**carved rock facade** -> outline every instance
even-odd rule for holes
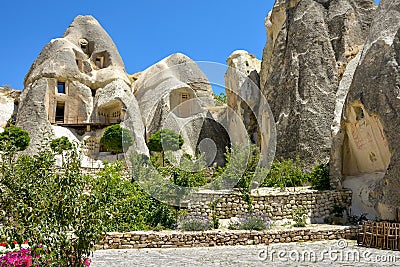
[[[338,139],[341,146],[337,146],[334,152],[336,156],[331,159],[335,167],[332,174],[337,178],[336,183],[351,188],[358,201],[355,208],[360,212],[367,212],[371,218],[395,219],[400,202],[400,197],[398,193],[400,189],[400,144],[399,140],[400,84],[400,1],[388,1],[382,0],[376,14],[352,80],[345,103],[341,123],[342,127],[338,134]]]
[[[317,163],[328,162],[330,156],[331,140],[331,127],[334,120],[334,115],[338,85],[349,62],[357,55],[365,40],[376,6],[372,0],[348,0],[332,1],[310,0],[278,0],[268,15],[265,22],[268,40],[264,50],[260,79],[262,92],[266,95],[276,121],[277,133],[277,157],[294,158],[299,155],[305,162],[307,170]]]

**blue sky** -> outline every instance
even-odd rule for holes
[[[180,52],[185,54],[197,61],[213,61],[225,64],[226,59],[234,50],[245,49],[261,58],[266,39],[266,35],[264,27],[264,20],[274,1],[259,1],[252,3],[236,0],[185,0],[115,1],[92,0],[78,1],[74,0],[48,1],[1,1],[0,6],[2,13],[2,25],[0,29],[2,57],[2,64],[0,64],[0,85],[7,85],[17,89],[23,89],[23,80],[31,65],[42,49],[50,40],[61,36],[72,21],[75,16],[89,14],[94,16],[102,25],[114,40],[124,61],[128,72],[133,73],[141,71],[173,53]]]
[[[0,28],[2,59],[0,66],[0,86],[7,85],[17,89],[23,89],[23,80],[31,65],[42,49],[51,39],[61,37],[75,16],[89,14],[94,16],[102,25],[114,40],[125,63],[128,73],[135,73],[143,70],[171,54],[178,52],[184,53],[196,61],[211,61],[225,64],[226,59],[234,50],[241,49],[247,50],[261,59],[262,51],[266,41],[266,35],[264,25],[264,19],[273,4],[273,0],[254,1],[232,0],[154,0],[140,1],[116,0],[112,1],[96,0],[87,0],[27,1],[14,0],[0,2],[2,26]]]

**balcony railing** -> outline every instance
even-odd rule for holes
[[[76,126],[93,125],[110,126],[108,125],[118,124],[122,122],[122,119],[119,117],[108,118],[106,117],[101,117],[98,119],[94,121],[84,122],[85,117],[69,117],[65,119],[63,116],[56,116],[55,119],[55,124],[57,125],[70,126]]]

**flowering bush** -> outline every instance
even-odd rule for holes
[[[71,266],[84,267],[84,260],[90,256],[93,250],[93,246],[101,239],[104,231],[104,226],[103,222],[107,220],[107,211],[104,207],[109,198],[102,185],[97,185],[94,177],[84,175],[80,167],[81,163],[78,152],[74,150],[66,151],[63,164],[60,168],[55,165],[55,154],[46,146],[34,156],[24,155],[17,156],[11,153],[0,153],[0,186],[1,190],[0,205],[0,238],[6,237],[10,240],[23,240],[30,239],[32,256],[40,254],[40,258],[32,257],[32,266]]]
[[[238,230],[264,230],[269,228],[270,226],[270,221],[266,216],[260,215],[256,215],[253,213],[249,213],[239,217],[237,221],[229,225],[229,229]]]
[[[31,250],[28,248],[21,248],[20,250],[16,251],[12,251],[7,253],[3,256],[0,256],[0,267],[29,267],[34,265],[32,265],[32,261]]]
[[[13,247],[7,244],[6,242],[0,243],[0,267],[36,267],[44,265],[41,265],[35,262],[36,259],[39,263],[38,259],[43,258],[39,253],[42,252],[46,255],[47,250],[43,250],[43,247],[39,244],[34,252],[30,246],[29,247],[28,241],[24,241],[20,246],[17,241],[13,241]],[[91,258],[87,258],[83,260],[80,260],[78,266],[84,266],[89,267],[91,263]],[[47,264],[51,264],[52,262],[46,261]],[[72,258],[75,256],[71,255],[70,257]]]
[[[212,228],[212,225],[211,221],[204,217],[200,216],[186,215],[188,216],[184,216],[178,220],[177,229],[185,231],[204,231],[208,230]]]
[[[0,243],[0,267],[26,267],[33,266],[32,261],[31,249],[28,244],[28,241],[23,242],[23,244],[19,245],[18,242],[14,241],[13,244],[14,247],[8,246],[6,242]]]
[[[26,154],[17,156],[13,151],[0,154],[0,243],[6,237],[10,240],[22,241],[28,239],[31,244],[31,252],[40,255],[40,259],[33,257],[32,264],[42,266],[68,266],[81,267],[88,266],[89,260],[85,260],[93,253],[94,245],[102,239],[105,232],[110,231],[144,230],[158,225],[169,227],[175,222],[175,214],[172,209],[152,198],[135,183],[123,179],[122,171],[123,165],[119,163],[107,165],[104,170],[95,176],[82,174],[80,155],[76,147],[64,151],[62,166],[56,166],[55,154],[45,142],[36,155],[31,156]]]

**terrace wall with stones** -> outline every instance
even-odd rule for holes
[[[285,191],[266,189],[261,188],[251,192],[254,213],[266,216],[273,221],[292,220],[294,212],[299,209],[305,209],[307,221],[313,223],[322,223],[331,216],[334,205],[336,205],[348,208],[351,204],[352,196],[352,192],[348,190],[319,191],[302,188],[296,188],[294,192],[292,188]],[[192,195],[191,200],[186,203],[188,211],[191,215],[207,217],[211,220],[213,212],[220,219],[228,219],[239,216],[248,212],[248,206],[239,192],[231,191],[219,191],[203,190]]]
[[[285,229],[273,229],[261,231],[250,231],[240,230],[234,231],[232,230],[228,231],[214,230],[202,232],[182,232],[178,231],[158,232],[143,232],[113,233],[107,233],[102,242],[96,245],[97,249],[122,249],[145,248],[167,248],[190,247],[203,247],[233,245],[251,245],[277,243],[282,243],[306,241],[328,240],[339,239],[355,239],[358,227],[354,226],[325,226]]]

